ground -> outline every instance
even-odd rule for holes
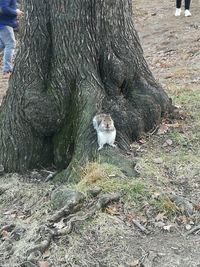
[[[199,50],[200,34],[200,24],[197,1],[192,2],[192,17],[174,17],[174,1],[161,1],[135,0],[133,9],[135,25],[140,37],[146,59],[153,73],[168,93],[177,109],[169,119],[163,121],[159,128],[143,136],[139,141],[132,144],[128,156],[134,159],[137,178],[128,178],[118,170],[108,165],[100,166],[96,163],[90,164],[83,171],[83,178],[78,185],[61,186],[50,181],[45,181],[49,174],[47,170],[33,171],[22,176],[15,174],[2,174],[0,182],[0,267],[30,266],[51,267],[84,267],[88,266],[115,267],[151,266],[160,267],[195,267],[200,266],[200,244],[199,227],[194,232],[189,232],[200,224],[200,144],[199,123],[200,109],[200,54]],[[52,226],[48,222],[55,210],[62,207],[63,203],[55,204],[55,198],[56,192],[63,192],[68,188],[80,191],[85,195],[88,189],[96,186],[100,187],[102,191],[98,197],[91,197],[88,193],[83,203],[82,212],[74,219],[73,230],[69,233],[52,238],[50,245],[41,253],[32,255],[29,250],[46,238],[44,232]],[[85,215],[93,207],[103,193],[111,193],[120,192],[121,196],[119,201],[112,203],[83,220]],[[0,77],[0,101],[7,90],[7,82]],[[62,217],[56,222],[51,229],[63,229],[66,218]]]

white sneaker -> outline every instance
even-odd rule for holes
[[[181,8],[176,8],[175,16],[180,16],[181,14]]]
[[[191,16],[191,12],[187,9],[185,11],[185,17]]]

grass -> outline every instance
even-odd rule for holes
[[[155,207],[154,208],[155,214],[158,213],[164,213],[165,215],[165,217],[169,217],[176,216],[177,213],[180,213],[180,208],[176,206],[176,204],[175,203],[171,201],[169,197],[165,195],[163,195],[158,199],[152,199],[150,202],[151,206]]]
[[[187,191],[187,197],[190,198],[198,199],[198,190],[194,190],[197,177],[199,177],[200,171],[200,119],[199,121],[200,113],[200,88],[195,84],[185,84],[182,86],[170,83],[167,85],[169,95],[172,96],[173,102],[176,106],[180,106],[180,110],[184,114],[183,119],[174,119],[171,123],[177,123],[178,127],[169,127],[168,131],[162,135],[154,135],[147,138],[145,143],[141,145],[141,152],[137,158],[137,167],[139,171],[139,178],[127,178],[118,168],[111,164],[101,164],[97,162],[88,163],[86,167],[82,169],[81,180],[76,186],[76,189],[86,193],[88,189],[96,186],[101,187],[103,192],[121,192],[125,201],[138,207],[142,205],[145,201],[149,203],[156,212],[164,212],[167,216],[171,216],[180,212],[179,208],[169,199],[168,194],[172,191],[183,196]],[[162,146],[168,138],[173,143],[168,146]],[[156,191],[161,197],[155,200],[152,196]],[[155,158],[160,158],[162,162],[156,163]]]
[[[80,182],[76,185],[76,189],[82,192],[86,192],[90,188],[97,186],[101,188],[103,192],[107,193],[114,192],[120,192],[125,200],[128,201],[138,202],[142,198],[148,195],[148,186],[145,182],[140,179],[131,178],[127,178],[120,170],[120,169],[111,164],[104,163],[102,164],[96,162],[92,162],[87,164],[87,166],[83,170],[82,178]]]

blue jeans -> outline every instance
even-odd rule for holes
[[[3,72],[13,71],[12,70],[12,61],[14,50],[16,46],[16,42],[13,28],[9,26],[5,26],[1,29],[0,30],[0,51],[4,50],[3,63]]]

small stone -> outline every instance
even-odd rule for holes
[[[163,147],[171,146],[173,143],[174,142],[170,139],[167,139],[163,145]]]
[[[99,187],[96,187],[92,188],[87,191],[87,195],[89,195],[93,197],[95,197],[99,194],[101,194],[99,193],[103,190]]]
[[[156,158],[152,161],[157,164],[162,164],[163,163],[163,159],[161,158]]]
[[[193,227],[192,226],[188,224],[185,226],[186,230],[190,231],[189,230]]]
[[[67,188],[61,188],[61,189],[54,191],[51,196],[51,202],[54,210],[55,209],[60,209],[66,205],[75,204],[75,203],[77,204],[83,202],[85,198],[85,195],[82,193],[75,190],[74,190]]]
[[[134,267],[139,266],[140,261],[137,259],[134,260],[129,263],[128,264],[129,267]]]

